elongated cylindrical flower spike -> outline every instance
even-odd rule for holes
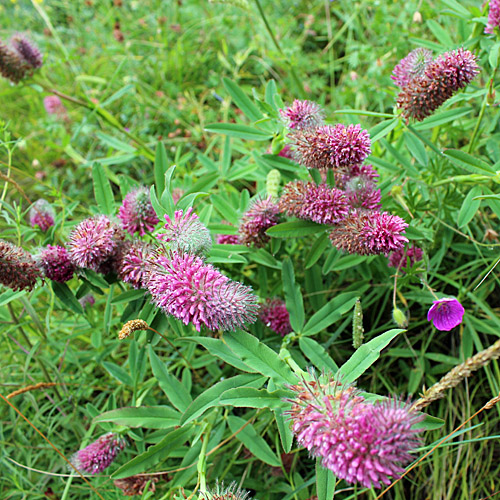
[[[118,217],[121,221],[122,228],[131,235],[138,233],[141,237],[147,232],[152,232],[159,221],[152,205],[149,191],[146,187],[142,186],[129,192],[125,197],[122,204],[119,209]]]
[[[368,403],[353,386],[342,386],[336,379],[331,378],[325,384],[315,380],[291,387],[296,393],[290,413],[293,431],[299,444],[305,447],[315,456],[320,458],[323,466],[331,470],[338,477],[350,483],[359,483],[364,486],[380,488],[382,484],[390,484],[392,479],[400,476],[404,470],[403,466],[412,460],[410,453],[422,443],[417,434],[423,430],[413,427],[425,418],[395,397],[373,404]]]
[[[349,253],[357,253],[361,255],[369,255],[388,254],[392,251],[400,249],[408,240],[403,234],[405,229],[408,225],[404,220],[399,217],[386,212],[368,211],[356,211],[350,213],[343,221],[333,228],[330,234],[330,238],[334,246]]]
[[[468,50],[460,48],[443,54],[427,65],[423,74],[410,81],[400,92],[397,99],[398,106],[402,111],[402,115],[407,121],[413,117],[419,122],[430,115],[457,91],[467,86],[477,75],[479,71],[475,56]]]
[[[290,323],[289,314],[284,301],[280,299],[267,299],[265,303],[261,307],[259,315],[259,319],[274,332],[282,336],[286,335],[292,331]]]
[[[47,200],[43,199],[39,199],[34,203],[30,209],[29,214],[30,223],[33,228],[37,226],[44,232],[54,225],[54,221],[55,213],[53,208]]]
[[[363,313],[361,303],[359,299],[357,299],[354,309],[353,318],[353,346],[356,350],[363,344],[364,336],[363,317]]]
[[[111,257],[117,246],[118,241],[124,238],[121,231],[106,215],[100,215],[95,217],[86,219],[76,226],[70,234],[69,241],[67,245],[70,258],[74,265],[78,267],[91,269],[99,272],[99,268]]]
[[[165,253],[159,252],[151,257],[147,285],[148,289],[151,294],[153,302],[165,312],[181,320],[185,324],[192,323],[199,332],[203,324],[211,330],[234,330],[242,327],[246,324],[255,322],[258,310],[257,298],[252,292],[251,288],[231,280],[211,265],[204,263],[202,259],[197,256],[190,254],[173,252]]]
[[[133,243],[129,249],[124,255],[121,263],[121,267],[118,273],[121,280],[137,289],[146,288],[148,269],[148,257],[154,250],[153,246],[138,241]]]
[[[417,48],[411,52],[397,64],[393,71],[391,78],[399,88],[403,88],[411,82],[415,78],[422,76],[428,64],[431,63],[433,58],[432,51],[424,48]]]
[[[102,472],[111,465],[118,455],[126,446],[126,441],[123,437],[111,432],[102,436],[88,446],[74,454],[71,459],[72,464],[79,470],[92,475],[97,474]]]
[[[407,248],[402,248],[398,250],[391,253],[388,264],[391,267],[401,270],[408,267],[412,267],[415,263],[421,261],[423,258],[423,251],[418,247],[414,246],[410,246]]]
[[[228,487],[224,487],[223,483],[219,484],[217,480],[216,487],[205,492],[201,492],[205,500],[251,500],[250,493],[239,488],[238,487],[236,482],[232,482]]]
[[[269,241],[270,237],[266,234],[266,230],[279,223],[279,209],[277,204],[273,202],[272,197],[256,201],[247,212],[243,215],[239,228],[240,242],[245,245],[254,245],[257,247],[263,247]]]
[[[348,205],[352,209],[380,210],[381,204],[381,191],[376,186],[375,182],[372,181],[371,178],[361,175],[357,177],[353,177],[346,183],[345,190],[345,195]]]
[[[69,255],[65,247],[57,245],[56,246],[48,245],[46,248],[42,249],[36,260],[38,265],[48,279],[61,283],[68,281],[73,277],[75,269],[74,265],[70,260]]]
[[[18,33],[13,36],[10,41],[10,44],[13,48],[29,66],[33,69],[37,69],[41,67],[43,63],[43,58],[41,53],[37,46],[23,34]]]
[[[190,207],[185,212],[181,210],[176,211],[172,221],[168,215],[165,215],[165,224],[164,229],[161,229],[156,236],[160,240],[168,244],[167,247],[173,251],[193,253],[200,255],[209,253],[212,243],[209,230],[205,227]]]
[[[0,283],[16,291],[26,289],[31,291],[34,287],[38,278],[41,278],[41,273],[34,260],[28,253],[21,248],[14,245],[6,241],[0,239]]]
[[[0,39],[0,75],[14,83],[17,83],[24,79],[30,73],[31,69],[29,65],[22,59],[20,55],[5,44]]]
[[[490,34],[495,34],[495,28],[500,28],[500,0],[489,0],[489,4],[488,21],[487,25],[485,28],[484,32]]]
[[[134,319],[136,320],[131,320],[124,324],[117,337],[121,340],[128,338],[131,334],[137,331],[145,331],[149,330],[149,326],[144,320],[140,319]]]
[[[315,128],[324,124],[324,113],[321,107],[316,102],[305,100],[294,100],[292,105],[284,109],[280,109],[280,114],[286,125],[290,129],[300,131]]]

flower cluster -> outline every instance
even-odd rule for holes
[[[44,107],[47,113],[51,115],[56,115],[62,117],[66,115],[67,113],[66,109],[59,97],[56,95],[51,95],[45,97],[43,101]]]
[[[359,483],[366,487],[380,488],[382,484],[391,484],[391,478],[398,478],[404,470],[403,467],[413,459],[409,453],[420,445],[418,434],[421,430],[413,427],[423,419],[423,415],[410,409],[410,405],[395,398],[391,398],[371,404],[362,397],[357,389],[352,386],[343,385],[331,376],[324,384],[317,380],[305,381],[291,388],[295,393],[290,414],[293,432],[299,444],[321,459],[322,465],[330,470],[338,477],[350,483]]]
[[[31,291],[35,286],[37,279],[41,277],[40,271],[30,254],[29,254],[21,248],[14,245],[6,241],[0,239],[0,283],[16,291],[26,289]]]
[[[323,125],[324,121],[324,114],[322,108],[317,103],[306,100],[294,100],[292,106],[280,110],[280,114],[288,128],[296,131],[311,129]]]
[[[145,187],[140,187],[133,190],[126,195],[119,209],[118,218],[121,220],[122,228],[131,235],[138,233],[141,237],[147,232],[152,232],[159,220],[152,206],[149,190]]]
[[[57,245],[56,246],[48,245],[46,248],[42,249],[36,260],[39,267],[47,278],[54,281],[62,283],[70,280],[73,276],[75,268],[65,247]]]
[[[259,316],[259,319],[274,332],[282,336],[286,335],[292,331],[290,323],[289,314],[284,301],[280,299],[267,299],[265,303],[262,305]]]
[[[129,284],[134,288],[138,289],[145,288],[147,279],[148,269],[148,256],[154,251],[154,247],[139,241],[133,243],[123,257],[120,268],[118,272],[120,279],[124,282]]]
[[[263,247],[269,241],[269,237],[265,231],[279,222],[279,214],[280,210],[277,204],[273,202],[272,197],[255,201],[250,209],[243,215],[239,228],[239,238],[241,243],[249,246],[253,244],[257,247]]]
[[[48,201],[44,199],[39,199],[34,203],[30,209],[29,215],[30,223],[32,227],[38,226],[40,230],[44,232],[54,225],[54,219],[55,215],[54,211],[52,207]]]
[[[0,40],[0,74],[14,83],[17,83],[29,76],[37,69],[41,67],[43,63],[42,55],[39,50],[28,38],[21,34],[16,34],[11,39],[9,44],[6,44]]]

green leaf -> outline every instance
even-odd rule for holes
[[[106,175],[102,166],[98,163],[94,163],[92,167],[93,184],[94,188],[95,198],[99,208],[102,214],[111,215],[115,215],[115,204],[113,194],[110,183]]]
[[[68,308],[74,312],[78,314],[83,314],[83,309],[81,305],[67,285],[66,283],[59,283],[51,280],[51,286],[56,296],[60,299],[64,306]]]
[[[396,117],[391,119],[387,120],[381,122],[375,126],[369,131],[372,144],[389,134],[398,124],[398,120]]]
[[[439,23],[432,19],[428,19],[426,22],[427,25],[436,38],[445,48],[451,47],[455,44],[450,36],[449,31],[444,29]]]
[[[405,331],[404,329],[392,329],[376,337],[356,350],[352,356],[341,366],[338,372],[341,375],[343,383],[350,383],[356,381],[380,356],[381,350],[387,346],[396,336]]]
[[[238,107],[250,120],[254,122],[260,120],[263,116],[263,115],[251,100],[236,83],[225,77],[223,79],[223,84],[226,89],[231,96],[235,103]]]
[[[320,233],[325,231],[325,227],[326,226],[309,221],[302,220],[300,221],[291,221],[278,224],[269,228],[266,232],[269,236],[277,238],[290,238],[301,237],[313,234]]]
[[[168,406],[143,406],[139,407],[126,407],[113,410],[103,413],[93,419],[93,423],[111,422],[117,425],[132,427],[137,427],[151,429],[164,429],[178,426],[181,415],[178,411]]]
[[[240,225],[239,224],[239,219],[237,209],[230,204],[225,198],[220,195],[212,195],[210,198],[215,208],[222,216],[226,221],[236,226]]]
[[[286,307],[289,313],[291,326],[295,332],[300,333],[303,329],[305,317],[303,300],[299,285],[295,283],[295,279],[293,265],[289,257],[284,257],[282,265],[282,276],[284,295],[285,295]]]
[[[281,467],[281,462],[263,438],[259,435],[251,424],[246,425],[242,430],[241,428],[248,422],[242,418],[234,416],[229,416],[227,420],[231,431],[240,442],[257,458],[263,462],[274,467]]]
[[[173,452],[177,450],[190,438],[192,431],[192,427],[183,427],[167,433],[163,439],[155,445],[149,447],[147,451],[139,455],[118,469],[112,476],[113,479],[119,479],[127,477],[147,471],[153,470],[153,467],[161,461],[166,459]]]
[[[113,149],[126,153],[130,154],[135,152],[136,148],[127,143],[124,142],[114,137],[108,135],[102,132],[98,131],[96,135],[102,142]]]
[[[306,337],[301,337],[299,340],[299,344],[300,348],[304,354],[313,364],[319,371],[328,370],[335,374],[339,368],[333,359],[329,355],[322,345],[310,338]]]
[[[479,209],[481,201],[480,199],[473,199],[476,197],[481,195],[482,191],[479,186],[475,186],[470,190],[463,203],[460,209],[457,220],[457,224],[459,228],[466,226],[473,218]]]
[[[459,108],[448,110],[441,112],[428,117],[421,122],[414,125],[413,124],[413,128],[417,130],[425,130],[448,123],[466,115],[470,113],[474,109],[471,107],[462,107]]]
[[[214,123],[206,126],[205,130],[209,132],[213,132],[227,135],[229,136],[247,140],[262,141],[268,141],[274,136],[268,132],[262,131],[256,128],[244,125],[228,123]]]
[[[294,438],[293,434],[291,430],[290,421],[289,417],[285,412],[285,408],[277,408],[272,410],[274,414],[282,446],[285,453],[289,453],[292,447]],[[277,388],[273,381],[269,380],[268,386],[268,390],[272,392],[276,390]],[[291,406],[288,402],[288,408]]]
[[[169,374],[164,363],[155,353],[152,345],[149,345],[149,357],[153,373],[160,386],[173,406],[183,413],[191,403],[192,399],[189,393],[182,383],[178,381],[175,377]]]
[[[222,405],[230,405],[236,407],[258,408],[259,409],[266,408],[273,409],[282,408],[288,405],[283,399],[293,397],[293,392],[281,389],[271,392],[265,389],[259,389],[250,387],[242,388],[238,387],[225,391],[221,396],[219,402]]]
[[[429,159],[425,147],[421,141],[414,135],[410,133],[405,133],[404,138],[406,146],[412,156],[423,166],[428,166]]]
[[[159,219],[163,219],[163,217],[167,212],[167,208],[163,206],[160,202],[157,197],[155,186],[153,185],[150,189],[150,197],[153,208]]]
[[[232,351],[247,365],[273,380],[278,384],[294,384],[298,380],[289,367],[278,355],[278,354],[251,334],[241,331],[225,333],[224,340]]]
[[[144,297],[145,291],[143,290],[129,290],[113,298],[111,302],[113,305],[125,302],[130,302],[134,300],[139,299]]]
[[[324,233],[317,238],[312,245],[310,250],[305,258],[305,269],[311,268],[319,259],[323,255],[325,251],[330,245],[330,241],[326,233]]]
[[[26,294],[25,290],[15,292],[12,290],[6,290],[5,292],[0,295],[0,306],[6,305],[7,304],[13,300],[17,299]],[[82,311],[83,313],[83,308]]]
[[[133,381],[129,373],[125,369],[118,365],[114,363],[106,361],[102,363],[103,366],[109,374],[120,382],[130,387],[134,386],[133,385]]]
[[[486,162],[463,151],[452,149],[447,149],[443,154],[450,159],[452,163],[471,172],[476,174],[487,175],[494,175],[495,173],[494,169]]]
[[[365,256],[353,254],[347,255],[338,256],[338,253],[336,258],[329,263],[329,265],[325,262],[323,274],[326,274],[333,271],[337,271],[354,268],[363,262],[365,262],[373,259],[373,256]]]
[[[321,459],[317,457],[316,462],[316,487],[318,500],[333,500],[335,492],[336,479],[333,473],[328,469],[324,468],[321,464]]]
[[[155,182],[156,192],[162,194],[165,188],[165,174],[168,168],[168,160],[165,148],[163,142],[158,142],[156,152],[154,167],[154,176]]]

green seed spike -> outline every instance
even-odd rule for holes
[[[280,185],[281,175],[277,169],[272,169],[268,174],[266,180],[266,189],[267,195],[272,197],[274,199],[278,198],[278,193]]]
[[[363,344],[364,336],[363,319],[363,315],[361,303],[358,298],[354,306],[353,323],[353,346],[356,350]]]

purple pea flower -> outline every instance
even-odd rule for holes
[[[449,331],[460,324],[462,321],[465,310],[458,300],[453,298],[445,298],[434,301],[428,312],[427,319],[433,323],[436,328],[441,331]]]

